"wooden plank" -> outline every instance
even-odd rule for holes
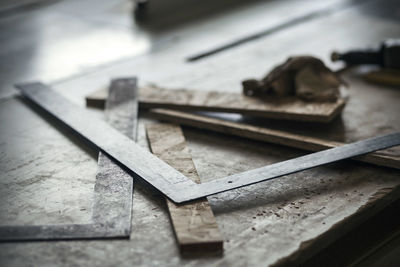
[[[206,129],[217,132],[243,137],[250,139],[271,143],[278,144],[310,151],[318,151],[343,145],[344,143],[289,133],[284,131],[274,130],[242,123],[227,121],[220,119],[185,112],[162,109],[154,109],[149,112],[152,116],[158,119],[202,129]],[[388,155],[376,152],[354,158],[360,161],[382,166],[390,167],[400,169],[400,157],[395,155]]]
[[[197,201],[182,205],[177,205],[167,199],[166,200],[172,224],[180,251],[183,256],[201,255],[206,254],[221,255],[223,251],[223,240],[220,233],[212,210],[206,198]],[[147,135],[152,152],[167,163],[172,166],[197,183],[201,183],[193,162],[182,131],[180,127],[172,124],[159,123],[157,124],[150,124],[146,126]]]
[[[339,99],[335,102],[307,102],[294,97],[282,98],[269,98],[263,99],[245,96],[241,94],[233,93],[210,91],[200,91],[181,89],[170,90],[153,86],[146,86],[141,88],[139,92],[140,104],[141,108],[167,108],[176,110],[197,111],[209,111],[235,113],[252,116],[276,119],[295,120],[304,121],[321,122],[325,123],[329,122],[342,112],[346,102],[345,99]],[[102,99],[105,99],[106,95],[101,89],[86,97],[87,106],[102,107]]]
[[[108,93],[106,89],[102,89],[94,92],[85,98],[86,100],[86,105],[89,107],[93,107],[101,109],[104,109],[105,107],[106,100],[108,96]]]

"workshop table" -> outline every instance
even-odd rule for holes
[[[90,223],[93,202],[92,195],[97,166],[97,153],[80,140],[13,91],[12,83],[35,79],[50,82],[55,89],[71,101],[83,107],[85,95],[108,86],[110,78],[137,76],[141,85],[152,83],[168,88],[184,88],[241,93],[241,80],[251,77],[261,77],[270,69],[291,55],[310,54],[320,57],[336,70],[342,66],[329,63],[330,51],[378,44],[383,39],[400,36],[399,4],[395,1],[347,1],[343,0],[305,1],[300,9],[297,1],[252,1],[246,4],[234,4],[223,12],[216,12],[167,27],[163,21],[141,25],[133,24],[128,0],[102,1],[82,1],[63,1],[8,13],[0,18],[1,36],[7,39],[0,56],[12,64],[2,63],[3,78],[0,103],[0,202],[0,225]],[[223,266],[236,266],[304,263],[400,198],[399,171],[351,161],[346,161],[293,174],[274,180],[208,197],[224,240],[224,255],[220,257],[185,259],[180,257],[164,200],[135,185],[133,196],[132,229],[130,240],[61,241],[0,243],[0,262],[2,266],[54,266],[130,266],[134,265],[193,266],[204,264]],[[361,68],[345,72],[344,78],[349,84],[350,99],[341,116],[328,124],[265,121],[266,126],[336,141],[349,142],[400,130],[400,91],[395,88],[372,85],[360,79]],[[302,155],[305,151],[184,127],[184,132],[196,167],[203,182]],[[140,113],[138,143],[148,148],[144,125],[153,120],[144,113]],[[36,35],[23,35],[34,25],[44,26]],[[63,40],[76,40],[78,47],[56,42],[58,36]],[[391,148],[383,152],[400,157],[400,148]],[[262,36],[237,43],[238,39],[256,35],[262,31]],[[103,111],[88,109],[102,119]],[[111,46],[111,50],[102,47],[102,39]],[[66,37],[59,33],[57,27],[65,28]],[[226,47],[217,53],[207,53],[219,47]],[[325,265],[341,263],[338,257]]]

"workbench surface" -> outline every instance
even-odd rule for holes
[[[249,1],[245,4],[234,1],[222,11],[218,3],[211,13],[212,1],[206,1],[193,18],[171,18],[166,16],[152,22],[137,25],[132,18],[131,2],[122,0],[104,1],[86,0],[82,1],[45,1],[40,4],[0,13],[1,58],[0,89],[0,225],[90,223],[93,201],[93,189],[97,166],[97,153],[15,92],[11,84],[33,80],[41,80],[49,83],[59,92],[73,102],[83,107],[85,95],[108,85],[111,78],[137,76],[140,84],[154,83],[169,88],[184,88],[241,93],[241,80],[251,77],[261,78],[270,68],[292,55],[311,54],[319,57],[336,70],[342,66],[329,63],[329,54],[334,49],[341,50],[378,44],[383,39],[400,36],[399,1],[384,0],[356,1],[337,0],[323,1],[304,1],[299,9],[297,1]],[[157,195],[151,195],[138,186],[133,190],[132,231],[129,240],[67,241],[0,243],[0,266],[126,266],[139,265],[154,266],[199,265],[236,266],[282,264],[304,262],[400,197],[399,171],[351,161],[346,161],[312,169],[248,187],[212,196],[209,200],[224,240],[224,256],[183,260],[179,255],[164,200]],[[349,101],[342,115],[330,124],[264,122],[269,127],[344,142],[349,142],[400,130],[400,89],[368,84],[360,78],[361,68],[346,71],[343,77],[349,84]],[[302,155],[304,151],[183,127],[184,133],[201,180],[206,181]],[[262,31],[261,37],[193,61],[187,59]],[[153,121],[142,112],[139,121],[139,144],[147,148],[144,125]],[[392,148],[384,152],[400,157],[400,148]],[[88,109],[102,119],[103,111]]]

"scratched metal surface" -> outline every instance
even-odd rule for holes
[[[0,243],[0,262],[5,265],[18,266],[28,265],[91,266],[110,266],[155,265],[174,266],[181,264],[196,266],[202,263],[221,266],[271,264],[302,248],[310,240],[319,236],[345,219],[351,219],[352,215],[378,194],[383,194],[399,184],[397,171],[356,163],[341,163],[289,176],[281,179],[209,198],[225,241],[225,255],[221,258],[185,260],[179,258],[166,210],[163,203],[155,196],[148,196],[139,190],[134,194],[131,240],[78,242]],[[114,63],[80,75],[59,81],[54,84],[61,93],[77,104],[84,105],[84,95],[107,85],[111,77],[138,75],[141,82],[153,82],[172,87],[190,87],[195,89],[240,92],[240,80],[250,77],[260,77],[271,67],[293,53],[310,52],[326,59],[329,51],[334,47],[343,49],[368,44],[375,44],[378,40],[392,36],[400,36],[397,1],[368,1],[359,8],[351,8],[289,28],[258,40],[192,63],[184,62],[186,57],[202,50],[204,41],[221,33],[228,27],[233,31],[240,23],[241,13],[233,10],[197,24],[193,23],[170,31],[172,37],[151,54]],[[18,187],[25,195],[12,203],[7,202],[7,214],[1,218],[11,216],[10,222],[20,223],[36,221],[43,222],[85,221],[90,214],[87,210],[80,214],[80,207],[88,209],[91,205],[87,197],[92,191],[96,165],[95,159],[80,149],[85,148],[80,144],[71,145],[71,141],[52,128],[17,98],[1,99],[1,132],[9,131],[9,136],[13,136],[11,126],[3,127],[3,122],[15,121],[15,127],[32,126],[33,135],[43,132],[58,142],[50,142],[43,150],[47,160],[59,159],[58,154],[53,151],[57,147],[60,154],[71,152],[74,157],[62,165],[70,178],[75,172],[86,182],[65,180],[61,181],[47,180],[58,185],[47,189],[62,188],[67,194],[64,204],[44,202],[50,206],[37,204],[45,201],[36,189],[43,183],[37,182],[31,187]],[[184,132],[201,178],[218,178],[300,155],[301,151],[185,128]],[[395,112],[398,101],[398,91],[392,88],[386,88],[383,94],[375,97],[376,91],[371,86],[361,97],[373,105],[373,115],[365,116],[366,108],[359,99],[353,107],[346,107],[343,115],[344,127],[331,135],[338,140],[348,141],[395,129],[399,119]],[[264,2],[257,13],[257,5],[251,5],[254,11],[242,16],[243,20],[256,22],[258,17],[266,18],[265,12],[287,9],[291,2]],[[36,168],[37,161],[30,163],[24,174],[34,175],[48,170]],[[31,76],[22,72],[10,80],[34,78],[47,74],[44,69]],[[139,124],[139,139],[142,146],[146,146],[142,119]],[[35,208],[13,210],[12,205],[24,207],[26,201],[36,203]],[[16,190],[14,184],[24,179],[25,175],[17,175],[11,185],[0,188]],[[106,12],[103,21],[112,22],[115,17]],[[65,209],[71,212],[69,216],[60,216],[56,213]],[[9,158],[2,148],[1,161]],[[55,212],[42,213],[45,206]],[[224,21],[226,27],[212,27]],[[36,217],[21,215],[35,212]],[[26,137],[27,143],[38,148],[28,140],[33,137]],[[16,168],[21,160],[13,160]],[[20,121],[27,119],[26,123],[17,123],[17,117]],[[121,8],[121,14],[127,14],[126,9]],[[9,145],[8,141],[1,143],[3,147]],[[7,93],[11,90],[9,86],[4,86]],[[61,194],[54,194],[54,198],[61,198]],[[247,23],[242,23],[243,33]],[[61,155],[62,162],[68,155]],[[268,11],[269,4],[275,7]],[[16,195],[14,190],[7,195]],[[92,111],[101,117],[100,112]]]

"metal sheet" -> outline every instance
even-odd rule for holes
[[[194,183],[183,175],[159,159],[143,149],[104,122],[98,120],[83,110],[75,106],[45,85],[40,83],[31,83],[16,86],[21,90],[22,94],[37,104],[71,128],[95,146],[131,171],[133,176],[140,178],[153,186],[175,202],[179,203],[188,201],[264,181],[276,178],[285,175],[341,160],[398,145],[400,144],[400,132],[365,140],[326,150],[260,168],[239,174],[201,184]]]

